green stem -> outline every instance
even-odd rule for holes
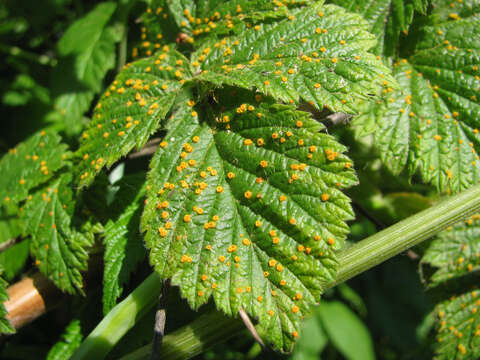
[[[350,247],[339,256],[339,268],[336,280],[325,287],[331,288],[383,262],[388,259],[429,238],[447,227],[480,211],[480,184],[458,195],[450,197],[430,208],[420,212]],[[201,352],[213,344],[221,343],[242,330],[243,325],[237,321],[226,318],[214,310],[201,316],[188,325],[181,328],[164,338],[161,351],[162,359],[167,360],[187,359]],[[101,359],[115,343],[113,337],[117,342],[127,330],[126,324],[133,326],[138,312],[142,309],[138,306],[133,310],[122,310],[127,299],[113,309],[81,346],[74,359],[92,358]],[[151,275],[129,297],[133,295],[140,298],[140,287],[146,299],[148,304],[156,299],[160,291],[161,282],[158,277]],[[126,356],[122,360],[131,360],[148,359],[152,345],[148,345]],[[117,324],[111,313],[125,313],[131,311],[128,315],[128,322]],[[102,347],[103,342],[92,342],[91,337],[96,338],[110,338],[108,350],[104,345],[99,352],[94,346]]]
[[[431,207],[405,219],[355,244],[341,254],[340,261],[335,282],[327,287],[332,287],[349,279],[383,262],[431,237],[447,227],[456,223],[480,211],[480,184],[455,196],[446,198],[441,202]]]
[[[118,342],[148,311],[156,303],[161,290],[162,282],[157,273],[153,273],[146,279],[126,298],[111,310],[88,336],[77,350],[71,359],[73,360],[88,359],[103,359],[108,353]]]
[[[219,343],[219,337],[223,342],[245,330],[243,323],[238,320],[229,318],[216,311],[210,311],[198,317],[191,323],[164,337],[160,353],[160,358],[172,360],[189,359],[196,355],[200,354],[213,345]],[[149,344],[121,358],[121,360],[151,359],[152,344]]]

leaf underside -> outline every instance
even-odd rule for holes
[[[124,285],[128,282],[130,274],[134,271],[138,263],[145,258],[145,250],[139,228],[140,217],[145,193],[145,189],[143,185],[145,181],[145,174],[123,177],[119,184],[119,189],[116,195],[116,199],[110,207],[112,216],[105,226],[105,234],[104,241],[105,249],[104,258],[103,301],[103,310],[104,314],[108,313],[116,304],[117,299],[122,293]]]
[[[233,316],[242,308],[256,318],[270,341],[278,348],[289,351],[298,332],[299,321],[311,304],[319,301],[324,284],[334,279],[336,264],[335,250],[343,249],[343,241],[348,231],[345,221],[354,217],[348,199],[339,189],[356,183],[350,160],[342,154],[345,148],[328,135],[320,133],[322,126],[304,113],[295,111],[293,107],[252,100],[227,106],[228,98],[219,101],[226,108],[213,114],[195,114],[186,104],[173,115],[172,124],[166,137],[167,144],[155,153],[148,178],[148,195],[142,223],[151,263],[164,278],[171,277],[193,308],[199,308],[212,294],[218,308]]]
[[[444,360],[452,360],[456,359],[469,360],[474,360],[480,358],[480,318],[478,309],[480,305],[480,292],[476,289],[453,297],[437,305],[434,311],[437,321],[437,342],[435,346],[436,354],[435,359]]]
[[[22,213],[25,226],[24,233],[32,236],[30,247],[31,254],[36,258],[36,266],[62,290],[73,294],[78,292],[83,293],[83,285],[81,271],[87,270],[88,248],[93,244],[93,237],[86,235],[71,228],[71,218],[75,207],[71,186],[71,174],[63,174],[35,192],[27,201]]]
[[[480,215],[476,215],[438,234],[430,244],[421,261],[437,269],[428,279],[429,286],[456,290],[458,287],[453,284],[467,284],[476,281],[480,267]],[[480,318],[477,313],[480,305],[480,294],[475,286],[471,291],[465,292],[465,286],[463,286],[460,294],[455,294],[438,303],[433,311],[437,333],[437,341],[435,345],[436,359],[477,359],[480,355]]]
[[[67,360],[71,358],[75,351],[80,345],[83,339],[81,321],[76,318],[69,323],[61,337],[61,340],[59,341],[52,347],[47,355],[46,360]]]
[[[462,277],[480,270],[480,216],[476,215],[462,223],[450,228],[446,231],[441,232],[430,244],[422,260],[438,269],[429,280],[430,285],[436,286],[446,281]]]
[[[479,182],[480,176],[478,151],[480,146],[480,103],[480,19],[475,16],[465,20],[456,20],[425,28],[425,40],[419,44],[415,53],[409,60],[402,60],[394,65],[394,75],[400,86],[400,90],[394,90],[385,85],[383,100],[368,109],[363,116],[356,119],[354,123],[360,133],[365,133],[375,128],[371,123],[371,117],[376,123],[375,141],[384,164],[395,174],[399,174],[406,166],[411,175],[418,169],[425,181],[434,184],[440,191],[457,192]]]

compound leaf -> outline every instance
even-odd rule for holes
[[[116,79],[98,103],[93,117],[82,137],[82,143],[76,155],[82,159],[77,169],[81,173],[79,181],[80,185],[88,185],[103,167],[111,165],[135,147],[139,148],[145,144],[151,134],[157,130],[174,103],[177,94],[180,90],[183,82],[178,80],[187,80],[191,75],[187,59],[175,50],[165,46],[163,50],[152,57],[146,58],[127,65],[124,70],[120,72]]]
[[[449,280],[464,276],[472,272],[480,270],[480,216],[476,215],[475,216],[438,234],[429,246],[422,260],[421,261],[439,269],[429,278],[431,285],[436,285]]]
[[[370,25],[369,31],[377,37],[377,43],[372,52],[379,55],[389,56],[393,55],[398,45],[401,32],[407,34],[415,11],[425,14],[428,4],[428,0],[354,0],[333,0],[332,2],[343,7],[347,10],[361,14],[367,20]]]
[[[65,173],[38,190],[27,201],[22,213],[25,225],[24,234],[33,236],[30,245],[30,251],[36,259],[36,263],[40,270],[62,290],[71,293],[83,292],[83,285],[81,272],[87,269],[88,254],[87,250],[93,243],[93,236],[79,232],[71,228],[71,218],[73,214],[75,205],[70,185],[72,175]]]
[[[66,360],[70,359],[74,352],[80,345],[82,341],[83,337],[81,323],[79,319],[74,319],[69,323],[61,337],[61,340],[59,341],[52,347],[47,355],[47,360]]]
[[[480,358],[480,318],[478,309],[480,305],[480,293],[477,289],[450,298],[440,303],[435,307],[434,311],[437,321],[437,342],[435,348],[436,354],[435,359],[442,360],[455,360],[459,359],[466,360],[474,360]]]
[[[0,177],[0,199],[5,202],[18,202],[23,200],[27,197],[29,190],[47,181],[53,176],[54,172],[64,166],[65,162],[67,146],[60,143],[61,139],[54,131],[42,131],[35,134],[25,141],[9,151],[0,161],[0,172],[5,175]]]
[[[376,44],[374,36],[367,32],[369,25],[360,15],[346,12],[343,8],[332,5],[322,6],[321,2],[305,7],[290,10],[289,16],[248,27],[238,36],[225,37],[221,40],[205,42],[192,56],[192,64],[199,74],[197,78],[218,85],[226,84],[250,89],[254,88],[279,100],[293,102],[302,99],[321,109],[325,106],[334,111],[357,113],[358,101],[378,92],[378,83],[391,81],[388,68],[372,54],[366,51]]]
[[[108,313],[115,304],[117,299],[122,293],[124,284],[127,283],[130,275],[135,269],[138,263],[145,258],[145,250],[139,229],[141,211],[145,194],[145,188],[143,185],[145,181],[145,174],[125,177],[120,180],[119,189],[116,194],[116,198],[111,207],[112,219],[108,221],[105,227],[105,231],[104,242],[105,246],[104,261],[103,298],[103,310],[104,314]]]
[[[398,174],[407,166],[411,175],[418,169],[426,182],[431,182],[441,191],[458,192],[480,181],[479,158],[477,153],[479,149],[480,83],[479,69],[480,63],[480,20],[477,16],[464,20],[452,21],[425,28],[426,35],[424,40],[419,44],[415,53],[409,60],[402,60],[394,66],[394,75],[400,85],[398,90],[384,88],[384,100],[369,108],[365,115],[355,120],[356,126],[375,128],[368,123],[368,117],[375,117],[378,128],[374,136],[383,161],[394,174]]]
[[[241,94],[225,92],[217,97],[220,105],[218,110],[199,114],[185,105],[173,115],[165,141],[154,156],[148,178],[147,203],[141,220],[152,265],[163,278],[172,278],[172,283],[179,286],[182,294],[193,308],[198,308],[212,296],[218,308],[233,317],[242,308],[258,320],[260,329],[277,348],[290,351],[299,330],[299,321],[308,311],[309,305],[319,301],[324,285],[334,279],[337,265],[335,251],[342,249],[348,229],[345,221],[354,217],[349,200],[340,190],[357,182],[349,160],[343,153],[346,149],[329,135],[319,132],[323,126],[292,106],[273,104],[251,96],[241,105]]]

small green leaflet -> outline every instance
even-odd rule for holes
[[[430,284],[434,286],[449,280],[464,276],[480,269],[480,216],[476,215],[471,218],[440,233],[430,244],[421,262],[427,263],[438,269],[429,280]]]
[[[324,285],[335,278],[337,264],[335,252],[341,249],[348,229],[345,221],[354,218],[349,199],[339,190],[357,183],[351,162],[343,153],[346,149],[332,137],[320,132],[324,127],[306,113],[297,111],[291,106],[273,104],[257,95],[256,100],[251,93],[243,104],[237,101],[243,97],[237,91],[218,94],[219,110],[199,115],[185,103],[172,117],[164,144],[154,156],[148,178],[147,203],[141,221],[152,265],[163,278],[172,278],[172,283],[179,286],[182,294],[194,309],[206,303],[212,294],[218,308],[233,317],[242,308],[257,319],[262,332],[276,348],[289,352],[298,333],[300,320],[309,310],[309,306],[319,301]]]
[[[31,235],[31,253],[36,259],[36,263],[40,270],[62,290],[73,294],[78,292],[82,293],[83,282],[81,272],[87,269],[88,254],[87,250],[93,243],[93,235],[81,233],[71,228],[71,218],[75,205],[71,188],[71,175],[67,173],[58,177],[39,190],[27,201],[22,213],[25,225],[24,235]]]
[[[93,117],[82,137],[82,143],[76,155],[82,159],[78,167],[79,179],[77,180],[81,186],[89,184],[103,167],[111,165],[135,147],[140,148],[145,144],[151,134],[156,131],[173,104],[183,82],[191,77],[188,60],[175,50],[165,46],[162,51],[151,57],[126,65],[125,69],[121,72],[97,105]]]
[[[83,339],[82,328],[80,320],[74,319],[69,323],[61,337],[61,340],[56,343],[51,349],[48,354],[46,358],[48,360],[66,360],[70,359],[74,352],[80,345]]]
[[[105,2],[100,4],[82,18],[73,23],[58,42],[58,52],[60,56],[59,65],[55,68],[54,75],[56,87],[55,91],[59,94],[55,100],[55,106],[64,118],[67,131],[78,130],[82,115],[89,109],[95,94],[100,92],[103,80],[108,70],[112,69],[115,64],[115,44],[119,39],[115,28],[107,25],[117,6],[114,2]],[[65,76],[71,74],[71,78]]]
[[[23,200],[27,197],[29,190],[47,181],[53,176],[54,172],[65,165],[65,160],[68,155],[66,145],[60,143],[61,139],[54,131],[42,131],[35,134],[25,141],[9,151],[0,161],[0,174],[8,174],[8,176],[0,176],[0,201],[7,203],[11,201],[16,203]]]
[[[435,348],[436,355],[434,359],[443,360],[455,360],[459,359],[466,360],[477,360],[480,356],[480,318],[479,314],[480,302],[480,291],[476,289],[472,290],[446,300],[437,305],[434,311],[437,319],[437,342]]]
[[[290,16],[279,21],[264,24],[260,23],[248,29],[240,36],[225,37],[220,41],[211,41],[206,43],[192,55],[192,64],[195,68],[198,80],[205,80],[217,85],[226,84],[251,89],[255,87],[260,91],[282,101],[293,103],[301,98],[320,109],[326,107],[334,111],[357,113],[359,101],[377,93],[378,85],[385,82],[394,84],[387,67],[373,55],[366,51],[376,44],[374,36],[367,32],[369,25],[360,15],[346,12],[343,8],[332,5],[323,6],[318,2],[307,7],[292,10]]]
[[[142,174],[129,176],[124,178],[118,183],[119,189],[116,194],[116,198],[110,207],[111,211],[111,218],[105,226],[105,231],[104,242],[105,246],[104,261],[105,266],[104,270],[103,289],[103,311],[105,315],[116,305],[116,301],[122,293],[124,284],[127,283],[130,275],[135,269],[139,262],[144,259],[146,254],[139,228],[140,217],[145,195],[145,173],[140,173]]]
[[[15,328],[11,325],[10,321],[5,318],[7,314],[5,307],[4,302],[8,300],[9,298],[7,291],[8,284],[1,276],[3,272],[3,268],[0,268],[0,334],[10,334],[15,333]]]
[[[364,134],[367,127],[374,128],[369,124],[370,118],[374,118],[378,127],[374,138],[384,164],[396,175],[406,167],[411,175],[418,169],[426,182],[432,183],[441,191],[458,192],[480,181],[480,165],[478,154],[480,139],[479,130],[480,102],[480,20],[477,16],[464,20],[453,21],[425,28],[425,38],[409,61],[403,59],[394,66],[394,75],[401,86],[398,91],[385,86],[383,101],[368,109],[364,115],[355,120],[353,124]]]
[[[370,24],[370,31],[377,37],[377,44],[372,50],[373,53],[386,56],[393,56],[395,50],[398,45],[401,32],[407,34],[410,25],[413,19],[414,11],[425,14],[428,6],[428,0],[335,0],[330,1],[341,6],[350,11],[361,14]]]

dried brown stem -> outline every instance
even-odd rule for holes
[[[9,295],[9,300],[4,303],[6,309],[8,313],[6,317],[16,329],[18,329],[34,320],[59,303],[62,298],[61,294],[54,284],[47,279],[40,273],[35,273],[10,286],[7,290]]]

